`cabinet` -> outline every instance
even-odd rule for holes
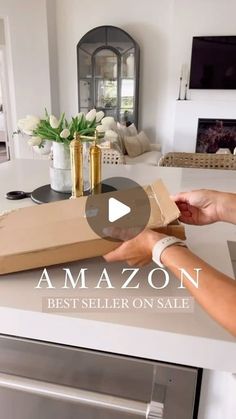
[[[90,31],[80,40],[77,46],[79,111],[88,112],[90,109],[95,108],[104,112],[106,116],[113,116],[116,120],[127,124],[134,123],[138,126],[138,105],[139,71],[139,46],[128,33],[118,28],[111,26],[101,26]]]

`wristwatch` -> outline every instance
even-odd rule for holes
[[[187,247],[184,241],[181,240],[173,236],[167,236],[157,242],[154,246],[152,252],[152,260],[158,265],[162,268],[166,267],[162,264],[161,259],[161,255],[164,250],[168,247],[173,245],[177,245],[185,247]]]

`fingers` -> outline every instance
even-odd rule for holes
[[[125,241],[115,250],[103,256],[107,262],[122,261],[126,261],[131,266],[142,266],[148,264],[152,259],[152,250],[155,243],[162,238],[166,236],[162,234],[155,232],[151,230],[145,230],[140,234],[136,235],[130,241],[129,237],[130,231],[128,231],[128,237],[127,234],[127,230],[123,231],[118,229],[114,229],[113,231],[106,231],[114,236],[125,239],[129,239],[129,240]],[[135,231],[132,229],[132,233]]]
[[[190,225],[196,224],[193,220],[190,214],[190,216],[186,216],[182,215],[179,217],[179,221],[180,221],[185,224],[192,224]]]
[[[181,214],[180,215],[179,220],[184,223],[187,224],[195,224],[193,217],[193,211],[192,213],[193,208],[190,204],[190,200],[191,192],[183,192],[176,195],[171,196],[171,199],[175,202],[179,209]]]
[[[143,267],[150,263],[152,261],[149,259],[144,259],[146,260],[140,259],[129,259],[131,260],[127,260],[126,263],[131,267]]]
[[[189,211],[189,204],[184,202],[178,202],[177,200],[177,204],[180,210],[183,211]]]
[[[107,262],[122,261],[126,259],[127,255],[127,253],[125,243],[119,247],[113,251],[112,251],[107,254],[103,256],[104,258]]]
[[[193,215],[192,214],[191,208],[189,204],[180,202],[176,202],[176,204],[181,214],[182,215],[189,216]]]
[[[125,260],[127,256],[127,252],[125,250],[124,254],[117,251],[121,248],[119,248],[114,251],[111,252],[106,255],[103,256],[106,261],[107,262],[111,262],[124,261],[131,267],[142,267],[150,263],[151,262],[151,258],[134,257],[127,260]],[[126,257],[125,255],[126,253]]]
[[[189,202],[189,200],[190,192],[181,192],[175,195],[170,195],[170,197],[174,202],[178,203],[183,202],[181,203],[187,202],[185,203]]]
[[[103,234],[107,237],[109,237],[123,241],[124,241],[124,233],[122,229],[113,227],[108,227],[103,229]]]
[[[127,229],[115,227],[109,227],[103,229],[103,233],[108,237],[109,237],[123,241],[127,241],[133,238],[139,234],[141,230],[142,229],[137,227],[135,228],[127,228]]]
[[[182,217],[186,217],[187,218],[192,217],[192,215],[193,215],[191,210],[188,208],[184,209],[186,208],[181,208],[180,206],[179,210],[180,208],[181,215]]]

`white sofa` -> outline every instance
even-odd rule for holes
[[[128,155],[124,155],[124,164],[136,164],[141,163],[154,166],[158,165],[158,163],[161,157],[161,148],[160,144],[151,144],[151,151],[146,152],[136,157],[129,157]]]
[[[151,144],[151,151],[146,152],[136,157],[129,157],[126,153],[125,155],[119,150],[121,149],[113,148],[102,148],[103,156],[103,163],[106,164],[130,164],[128,165],[143,163],[143,164],[157,166],[159,161],[161,157],[161,148],[160,144]]]
[[[134,124],[127,127],[119,122],[116,122],[113,117],[106,116],[101,120],[101,129],[105,134],[101,146],[103,153],[103,163],[108,164],[136,164],[140,163],[157,166],[161,156],[161,148],[160,144],[150,143],[148,137],[146,135],[143,131],[138,132]],[[150,144],[150,150],[136,157],[131,157],[127,154],[124,154],[126,149],[130,151],[131,154],[137,154],[137,148],[135,153],[131,152],[130,148],[132,141],[137,142],[142,148],[138,147],[138,151],[148,149]],[[127,140],[131,139],[131,143]]]

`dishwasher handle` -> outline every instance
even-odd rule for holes
[[[84,390],[71,387],[27,378],[15,375],[2,373],[0,371],[0,387],[30,393],[35,395],[42,396],[64,401],[77,403],[83,405],[92,406],[122,413],[126,413],[138,417],[148,419],[163,419],[164,409],[164,401],[160,400],[153,400],[149,403],[142,402],[92,391]],[[157,390],[159,387],[157,384],[156,386]]]

